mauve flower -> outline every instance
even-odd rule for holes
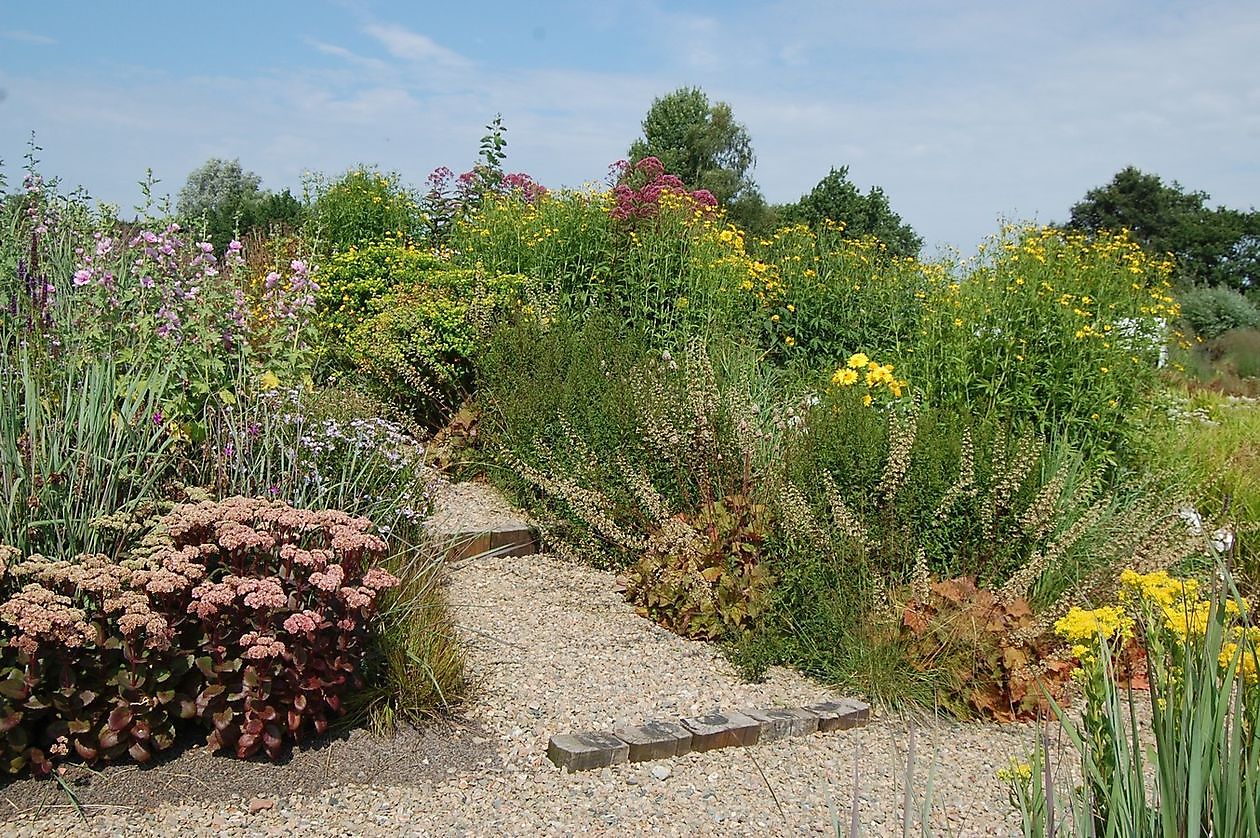
[[[339,595],[349,608],[364,608],[371,605],[374,601],[375,597],[375,592],[369,588],[362,586],[357,587],[342,587],[339,591]]]
[[[362,581],[363,585],[374,590],[380,590],[394,587],[400,584],[400,580],[395,576],[388,572],[380,568],[372,568],[364,574]]]
[[[332,564],[327,567],[325,571],[312,573],[309,578],[310,583],[322,591],[331,592],[337,590],[344,580],[344,571],[340,564]]]
[[[292,614],[284,621],[283,626],[286,631],[293,634],[300,634],[313,631],[316,629],[320,621],[320,617],[316,612],[309,610],[305,610],[301,612]]]
[[[257,609],[276,609],[287,605],[288,599],[279,580],[270,577],[258,580],[252,591],[245,596],[244,603],[247,607]]]
[[[92,274],[90,270],[84,269],[80,269],[75,272],[73,276],[73,285],[77,287],[81,287],[91,282]]]

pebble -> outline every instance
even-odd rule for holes
[[[668,765],[659,764],[652,767],[651,772],[652,776],[658,780],[663,781],[671,776],[671,770]]]

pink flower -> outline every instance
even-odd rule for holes
[[[267,609],[274,610],[287,605],[288,599],[279,580],[272,577],[257,580],[252,590],[244,597],[244,602],[247,607],[260,610]]]
[[[310,575],[309,580],[311,584],[322,591],[331,592],[337,590],[344,580],[344,571],[340,564],[334,564],[328,566],[324,572],[317,572]]]
[[[362,584],[367,587],[374,590],[380,590],[395,587],[400,584],[400,580],[396,577],[388,572],[380,568],[372,568],[365,573],[362,580]]]
[[[321,620],[320,615],[316,612],[309,610],[305,610],[291,615],[284,621],[283,626],[286,631],[292,634],[301,634],[315,630]]]
[[[372,589],[361,586],[359,587],[342,587],[339,592],[339,596],[346,604],[349,608],[364,608],[370,606],[373,602],[375,598],[375,593]]]

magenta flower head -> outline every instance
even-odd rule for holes
[[[692,199],[703,206],[714,207],[719,204],[716,198],[709,190],[700,189],[691,193]]]
[[[635,166],[635,170],[643,174],[650,180],[665,174],[665,168],[661,161],[655,156],[649,156],[640,160]]]
[[[152,421],[154,425],[160,427],[164,422],[164,416],[161,410],[155,410],[152,416]]]

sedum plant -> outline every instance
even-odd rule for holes
[[[397,586],[398,578],[376,566],[387,548],[368,519],[333,510],[312,512],[265,500],[236,497],[223,501],[179,505],[163,517],[146,550],[120,562],[96,553],[59,560],[0,549],[0,641],[0,725],[6,730],[4,768],[15,773],[28,764],[42,774],[50,770],[53,758],[73,753],[89,763],[130,757],[142,763],[172,744],[179,728],[197,724],[208,731],[208,743],[243,758],[261,751],[275,759],[287,744],[324,730],[342,712],[346,696],[361,685],[360,662],[376,615],[379,592]]]

